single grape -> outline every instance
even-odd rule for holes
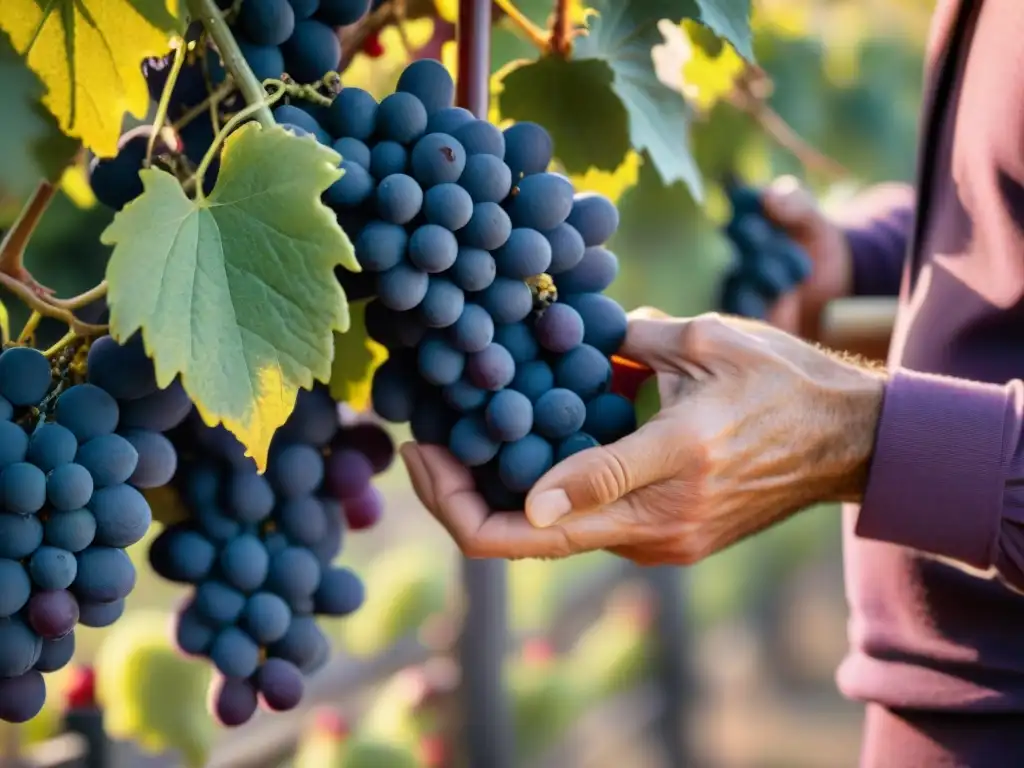
[[[296,27],[294,10],[286,0],[246,0],[241,5],[236,23],[247,39],[257,44],[271,46],[280,45],[289,39]]]
[[[565,177],[555,173],[538,173],[519,180],[510,207],[510,215],[516,227],[546,231],[554,228],[566,221],[573,207],[573,199],[574,191],[572,183]]]
[[[268,650],[271,657],[284,659],[290,661],[301,669],[306,669],[314,662],[328,644],[326,639],[313,618],[309,616],[295,616],[284,636],[278,641],[270,646]]]
[[[490,344],[495,338],[495,325],[489,313],[479,305],[469,304],[462,306],[460,301],[462,312],[450,329],[448,337],[453,347],[458,350],[467,353],[480,352]]]
[[[143,429],[158,432],[166,432],[181,424],[192,410],[192,404],[179,379],[175,379],[168,387],[141,398],[121,403],[118,425],[120,429]]]
[[[168,580],[183,583],[199,583],[211,573],[216,559],[217,551],[211,542],[201,533],[179,525],[167,527],[156,537],[149,549],[149,560],[153,568],[159,575]]]
[[[313,595],[321,581],[321,570],[319,562],[309,549],[290,546],[274,554],[270,562],[270,568],[265,588],[284,598],[293,608]]]
[[[442,396],[446,404],[451,408],[461,413],[465,413],[477,410],[486,404],[490,396],[489,391],[476,387],[465,379],[461,379],[443,388]]]
[[[365,90],[349,86],[342,89],[333,100],[326,113],[325,126],[334,136],[351,138],[366,142],[373,136],[378,105],[376,99]]]
[[[261,586],[267,577],[269,566],[269,556],[261,541],[255,535],[243,534],[228,542],[220,552],[218,560],[219,568],[227,583],[244,592],[250,592]]]
[[[466,151],[457,140],[446,134],[435,133],[425,135],[417,141],[410,155],[410,160],[413,176],[425,189],[439,184],[457,182],[463,171],[466,161]]]
[[[533,360],[539,355],[540,348],[534,336],[533,330],[524,322],[516,322],[496,326],[494,341],[506,348],[517,365]]]
[[[384,508],[384,498],[380,490],[371,485],[363,493],[356,497],[346,499],[343,506],[345,519],[350,530],[363,530],[374,526],[382,516]]]
[[[394,174],[404,174],[408,169],[408,151],[400,144],[393,141],[380,141],[371,148],[370,172],[378,181]]]
[[[492,343],[483,350],[468,357],[466,368],[469,380],[475,385],[485,390],[496,391],[502,389],[512,381],[515,373],[515,363],[508,351],[501,344]]]
[[[408,421],[415,406],[415,372],[407,370],[398,358],[390,358],[376,371],[371,384],[371,401],[375,412],[382,418],[394,423],[403,423]]]
[[[421,394],[416,408],[410,421],[410,429],[415,441],[422,444],[441,445],[447,444],[451,429],[459,415],[451,411],[446,407],[438,391],[431,389]]]
[[[470,221],[459,232],[459,240],[463,245],[490,251],[500,248],[507,240],[512,230],[511,220],[503,208],[495,203],[485,202],[475,204]]]
[[[409,64],[400,75],[395,91],[411,93],[424,105],[427,115],[433,115],[451,106],[454,99],[455,89],[453,79],[445,66],[438,61],[430,59],[419,59]]]
[[[286,660],[278,658],[269,658],[260,667],[256,675],[255,681],[261,697],[267,708],[273,711],[286,711],[294,708],[301,702],[304,687],[302,673],[297,666]]]
[[[286,602],[278,595],[268,592],[256,592],[249,597],[243,610],[240,623],[243,628],[256,643],[262,646],[275,642],[284,636],[291,621],[292,613]]]
[[[197,656],[205,654],[208,650],[216,634],[213,628],[204,622],[202,618],[191,603],[180,610],[175,616],[173,628],[175,643],[179,650],[188,655]]]
[[[505,139],[501,131],[487,121],[476,119],[461,126],[455,131],[454,137],[464,146],[467,156],[481,154],[489,154],[501,159],[505,156]]]
[[[9,421],[0,421],[0,468],[4,468],[19,462],[26,458],[29,447],[29,437],[20,426]]]
[[[127,439],[117,434],[108,434],[93,439],[85,443],[78,449],[74,464],[62,463],[61,471],[70,466],[80,466],[88,472],[95,487],[101,488],[127,482],[136,469],[139,457],[138,451]],[[55,469],[50,479],[57,473]]]
[[[146,353],[141,333],[136,333],[122,345],[108,335],[98,338],[90,345],[87,358],[87,375],[90,382],[102,388],[119,400],[130,400],[149,395],[157,391],[155,368]]]
[[[29,599],[32,588],[28,573],[20,562],[6,559],[0,559],[0,617],[8,617],[14,615],[24,607]]]
[[[342,137],[334,142],[332,147],[342,158],[358,165],[368,172],[370,167],[371,155],[370,148],[364,143],[357,139],[349,137]]]
[[[494,280],[496,275],[496,267],[495,260],[489,252],[482,249],[463,246],[459,248],[455,263],[451,267],[449,274],[454,283],[465,291],[474,292],[485,290]]]
[[[476,302],[489,312],[496,323],[501,324],[509,324],[518,322],[526,318],[533,309],[533,295],[528,285],[523,281],[499,276],[485,289],[476,295]]]
[[[406,311],[416,308],[423,301],[429,287],[429,278],[426,273],[410,264],[402,262],[379,275],[377,285],[380,301],[388,308],[399,312]]]
[[[446,133],[451,134],[461,126],[476,119],[472,112],[462,107],[447,106],[432,113],[428,118],[427,133]]]
[[[29,556],[42,543],[44,527],[37,516],[0,513],[0,557],[12,560],[20,560]]]
[[[453,427],[449,439],[448,449],[464,466],[473,467],[485,464],[496,456],[501,446],[499,442],[491,437],[486,424],[482,418],[476,415],[467,415],[460,419]]]
[[[491,154],[475,154],[467,157],[465,167],[458,183],[470,196],[474,203],[492,202],[499,203],[508,196],[512,186],[512,178],[511,171],[501,158]]]
[[[50,363],[40,351],[29,347],[12,347],[0,353],[0,394],[14,406],[37,405],[45,396],[51,384],[51,370]]]
[[[47,477],[37,466],[24,462],[18,462],[6,466],[0,473],[0,499],[5,510],[17,514],[27,515],[37,513],[46,502],[47,486]]]
[[[450,231],[454,232],[465,226],[469,221],[473,212],[473,200],[465,189],[457,184],[451,183],[440,183],[425,191],[423,207],[424,216],[429,223],[441,226]]]
[[[328,205],[346,207],[353,207],[361,205],[373,195],[376,187],[375,181],[368,171],[356,162],[352,160],[342,160],[340,165],[343,175],[333,183],[324,193],[324,200]]]
[[[418,369],[421,375],[427,382],[439,386],[443,386],[452,383],[460,378],[466,365],[466,355],[451,345],[442,336],[434,336],[425,340],[420,346],[418,352]]]
[[[350,570],[346,568],[335,567],[326,569],[314,595],[315,609],[318,614],[333,616],[346,616],[357,610],[365,600],[365,589],[361,580]]]
[[[384,98],[380,103],[377,114],[376,125],[377,134],[383,139],[397,142],[404,145],[411,145],[426,131],[427,112],[422,102],[412,94],[401,92],[395,92]]]
[[[112,433],[118,425],[120,411],[117,403],[110,394],[95,385],[86,383],[69,388],[60,394],[56,401],[55,416],[56,421],[70,430],[79,442],[83,443],[101,435]]]
[[[335,26],[346,26],[355,23],[368,13],[371,4],[370,0],[321,0],[318,11],[321,18],[328,24]]]
[[[534,426],[534,406],[524,394],[510,389],[505,389],[495,394],[490,400],[485,411],[485,419],[490,435],[496,440],[503,442],[513,442],[526,436]]]
[[[611,443],[633,432],[637,425],[634,404],[620,395],[612,393],[604,393],[590,400],[586,406],[586,419],[582,429],[603,444]]]
[[[220,581],[203,581],[196,589],[193,605],[196,612],[205,622],[215,627],[230,625],[237,621],[245,605],[246,598],[241,592]]]
[[[598,246],[608,242],[615,233],[619,224],[619,214],[615,205],[606,197],[598,193],[583,192],[575,195],[567,221],[572,226],[580,233],[586,246]]]
[[[255,688],[248,680],[228,677],[221,677],[216,681],[211,689],[211,711],[220,723],[227,727],[239,726],[249,721],[256,712],[258,705],[258,700]]]
[[[62,670],[71,660],[75,651],[75,635],[73,631],[61,637],[53,640],[46,640],[42,641],[40,656],[33,668],[37,672],[46,673]],[[0,691],[0,697],[6,694]],[[4,719],[1,712],[0,719]]]
[[[583,342],[594,347],[607,356],[613,355],[619,350],[625,338],[628,323],[625,311],[616,301],[607,296],[597,293],[560,295],[560,301],[576,310],[583,320],[584,330]]]
[[[334,29],[318,20],[308,19],[296,23],[292,35],[281,44],[286,70],[293,79],[300,83],[312,83],[321,79],[329,72],[337,69],[342,55],[341,43]]]
[[[542,436],[555,441],[565,439],[583,427],[587,412],[585,403],[577,394],[568,390],[556,387],[543,394],[536,402],[534,409],[534,430]]]
[[[544,233],[551,247],[552,255],[551,262],[548,268],[549,274],[558,275],[575,267],[583,258],[586,248],[583,238],[572,226],[565,222]]]
[[[149,529],[152,521],[151,508],[143,495],[135,488],[126,484],[121,484],[97,490],[87,504],[96,522],[96,542],[102,545],[116,547],[127,547],[141,540]]]
[[[77,574],[77,562],[74,554],[69,551],[45,545],[38,548],[28,561],[28,570],[33,582],[40,588],[44,590],[64,590],[71,586]]]
[[[67,511],[81,508],[85,506],[93,496],[94,484],[92,476],[86,468],[76,463],[62,464],[46,476],[46,493],[48,501],[53,508],[60,511]]]
[[[423,322],[427,327],[436,329],[447,328],[455,323],[463,313],[465,302],[464,292],[450,281],[442,277],[434,275],[430,278],[427,292],[418,309]]]
[[[324,465],[322,455],[313,446],[306,444],[293,444],[285,447],[275,454],[267,472],[270,482],[277,494],[286,498],[301,497],[314,492],[320,485],[324,477]]]
[[[559,463],[573,454],[601,445],[596,439],[584,432],[578,432],[562,440],[557,446],[555,452],[555,463]]]
[[[94,542],[96,533],[96,522],[92,513],[87,508],[62,512],[53,512],[48,516],[44,526],[40,526],[41,532],[40,540],[45,539],[47,544],[75,553],[80,552]],[[38,520],[34,517],[19,517],[24,521],[30,521],[39,526]],[[0,523],[0,542],[4,537],[4,526]],[[0,545],[0,556],[5,556],[6,551]],[[26,557],[31,552],[27,552],[20,557]]]
[[[498,273],[504,276],[521,280],[544,273],[550,265],[552,256],[551,246],[547,238],[537,230],[526,228],[513,228],[504,245],[497,249],[494,255]]]
[[[136,488],[157,488],[166,485],[175,474],[178,464],[178,454],[170,440],[160,433],[147,430],[126,430],[121,434],[134,448],[138,457],[137,465],[128,480]]]
[[[263,81],[269,79],[279,79],[285,70],[284,57],[279,47],[274,45],[258,45],[239,38],[235,39],[244,58],[258,80]]]
[[[419,213],[423,203],[423,192],[421,187],[412,177],[402,173],[394,173],[382,179],[377,187],[376,194],[376,205],[379,215],[386,221],[401,225],[407,224]]]
[[[36,633],[45,640],[59,639],[71,633],[79,619],[79,606],[77,600],[67,590],[61,590],[37,592],[29,599],[26,612],[29,624]]]
[[[581,344],[562,356],[554,366],[554,370],[556,386],[571,390],[586,401],[604,391],[610,383],[612,370],[610,362],[600,351],[586,344]]]
[[[3,678],[15,678],[28,672],[39,659],[42,648],[42,640],[23,620],[20,616],[12,616],[8,618],[0,618],[0,684],[4,684]],[[0,707],[6,707],[8,703],[6,697],[0,697]]]
[[[364,455],[371,463],[375,475],[384,472],[391,466],[395,453],[394,443],[389,433],[378,424],[370,422],[362,422],[347,427],[340,432],[338,438],[335,442],[335,448],[347,447],[356,449]]]
[[[210,659],[218,670],[227,677],[242,678],[249,678],[256,670],[259,663],[260,650],[257,644],[245,633],[240,628],[229,626],[221,630],[215,638],[209,650]]]
[[[611,285],[617,275],[619,267],[617,256],[599,245],[586,248],[582,259],[576,266],[558,275],[556,281],[559,291],[565,293],[599,293]]]
[[[343,448],[332,453],[327,459],[326,466],[325,487],[334,498],[343,500],[361,495],[369,485],[374,473],[374,468],[367,456],[358,450],[349,448]]]
[[[520,440],[505,444],[499,453],[498,470],[501,481],[511,491],[523,493],[527,492],[553,464],[553,449],[548,441],[536,434],[530,434]]]
[[[15,724],[28,722],[41,712],[45,703],[46,689],[43,677],[38,670],[27,670],[15,676],[0,678],[0,720]]]
[[[537,340],[544,349],[552,353],[561,354],[568,352],[583,342],[585,330],[584,321],[577,311],[567,304],[561,303],[554,303],[545,309],[535,322],[535,331]]]
[[[291,542],[312,548],[327,535],[327,527],[322,502],[312,496],[301,496],[289,499],[279,506],[275,513],[275,520],[279,530],[285,534]]]
[[[512,173],[513,184],[517,184],[522,177],[544,172],[550,163],[553,155],[553,143],[549,134],[544,128],[534,122],[524,121],[516,123],[504,130],[505,150],[504,158]]]
[[[455,263],[458,252],[458,243],[454,234],[448,230],[436,224],[424,224],[413,231],[408,241],[408,256],[411,263],[426,273],[437,273],[445,271]]]

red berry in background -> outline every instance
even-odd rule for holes
[[[314,711],[312,719],[312,730],[317,733],[325,734],[337,739],[342,740],[348,737],[350,733],[350,729],[348,721],[341,713],[329,708],[321,708]]]
[[[380,31],[373,31],[366,39],[363,44],[362,52],[371,58],[375,59],[381,57],[385,51],[380,39]]]
[[[545,666],[554,660],[555,656],[554,648],[548,640],[541,638],[532,638],[524,644],[522,653],[525,660],[533,666]]]
[[[649,378],[653,375],[653,371],[645,365],[617,356],[612,356],[612,373],[611,391],[631,401],[635,401],[639,387]]]
[[[447,747],[442,736],[434,734],[422,737],[420,742],[421,760],[426,768],[443,768],[447,763]]]
[[[66,705],[68,709],[79,709],[92,708],[96,706],[95,691],[95,671],[90,667],[74,666],[71,670],[70,677],[66,691]]]

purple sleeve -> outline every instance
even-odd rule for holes
[[[844,211],[840,221],[850,246],[852,259],[852,296],[896,296],[899,292],[908,243],[914,220],[914,190],[904,185],[888,184],[877,186],[858,199]]]
[[[994,385],[902,370],[894,372],[886,388],[873,459],[856,529],[857,535],[947,557],[982,570],[994,567],[1002,578],[1019,589],[1024,589],[1024,407],[1024,384],[1019,379],[1006,385]]]

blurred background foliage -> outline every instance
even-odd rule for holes
[[[817,191],[826,205],[838,205],[863,186],[882,180],[910,180],[913,175],[924,44],[933,3],[928,0],[755,0],[753,22],[756,57],[774,85],[766,104],[805,141],[846,169],[841,179],[806,171],[796,157],[770,137],[756,117],[730,103],[728,96],[742,64],[731,50],[686,45],[696,30],[668,30],[676,44],[661,63],[694,107],[690,144],[705,177],[707,194],[699,204],[681,184],[665,188],[655,170],[634,152],[626,155],[615,172],[591,171],[573,179],[579,188],[601,191],[619,202],[622,224],[612,246],[621,259],[621,275],[610,292],[627,308],[651,304],[673,314],[697,313],[715,308],[717,283],[730,255],[719,229],[728,212],[717,182],[730,170],[758,184],[783,173],[796,173]],[[448,540],[415,503],[402,469],[395,467],[381,479],[390,507],[379,530],[350,537],[343,559],[366,576],[369,603],[357,616],[332,628],[340,652],[358,656],[374,655],[407,633],[430,629],[432,618],[450,613],[458,601],[456,556]],[[818,562],[814,584],[832,600],[836,616],[828,630],[841,641],[818,671],[826,689],[841,650],[842,616],[839,515],[833,507],[813,510],[680,574],[688,586],[687,618],[697,636],[711,636],[717,625],[775,617],[776,624],[790,622],[784,586]],[[572,649],[513,658],[509,666],[522,742],[534,749],[548,741],[592,699],[616,690],[629,675],[643,676],[644,613],[612,608]],[[111,214],[93,202],[81,167],[65,174],[62,194],[46,215],[25,257],[36,278],[66,296],[86,289],[100,280],[108,254],[98,239]],[[518,562],[510,566],[514,631],[543,635],[560,612],[559,596],[591,579],[611,558],[598,554],[564,562]],[[385,57],[374,60],[358,54],[342,80],[381,95],[391,90],[406,59],[403,45],[424,49],[454,67],[454,45],[448,40],[455,2],[436,1],[443,20],[410,20],[401,36],[393,27],[382,34]],[[204,714],[184,719],[138,714],[149,706],[121,670],[108,678],[123,698],[116,715],[128,724],[118,728],[152,744],[188,749],[189,738],[205,745],[213,738]],[[141,628],[124,621],[118,625],[118,645],[134,630],[153,659],[151,625],[179,598],[179,590],[155,578],[145,561],[149,538],[133,547],[140,583],[129,600],[129,612],[146,616]],[[503,20],[493,31],[494,87],[500,89],[500,73],[519,58],[535,55],[527,42]],[[108,630],[81,629],[77,660],[90,664],[101,652],[125,665],[130,654],[102,650]],[[194,698],[202,687],[167,663],[165,700]],[[382,689],[377,722],[406,723],[395,689]],[[26,728],[22,737],[32,742],[54,729],[54,713],[49,710]],[[518,5],[538,23],[544,23],[552,4],[545,0],[525,0]],[[317,758],[315,733],[299,765],[343,764]],[[0,227],[14,219],[18,201],[0,198]],[[756,643],[772,648],[770,621],[758,625]],[[15,328],[26,315],[21,305],[5,295]],[[43,325],[41,338],[60,333]],[[204,713],[201,700],[191,709]]]

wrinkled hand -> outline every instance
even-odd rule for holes
[[[841,228],[824,215],[812,194],[792,176],[778,178],[764,190],[762,202],[766,216],[806,250],[812,262],[812,271],[807,280],[793,291],[780,297],[770,309],[767,320],[772,325],[810,340],[819,340],[823,309],[832,301],[849,296],[852,289],[852,260],[848,242]]]
[[[818,501],[857,499],[862,492],[879,412],[884,379],[880,373],[855,367],[790,335],[761,323],[715,315],[676,320],[647,309],[632,314],[622,354],[655,370],[661,399],[661,411],[634,433],[615,443],[577,453],[551,469],[533,488],[526,501],[526,515],[516,512],[490,513],[471,476],[443,447],[407,444],[400,450],[419,498],[469,557],[559,557],[604,548],[642,564],[691,564]]]

